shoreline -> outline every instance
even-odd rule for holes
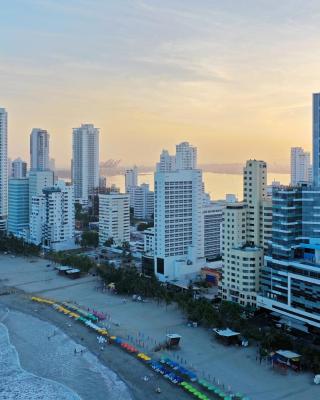
[[[29,315],[42,321],[47,322],[59,329],[73,341],[82,346],[87,348],[90,353],[97,357],[100,363],[111,370],[126,386],[130,395],[133,400],[144,400],[152,398],[155,394],[155,387],[160,386],[162,391],[161,398],[167,400],[174,400],[178,398],[182,400],[186,399],[190,399],[190,396],[164,379],[158,376],[154,373],[137,359],[126,353],[114,345],[107,345],[102,353],[95,335],[85,327],[70,320],[64,315],[58,313],[49,306],[32,302],[28,295],[22,294],[12,294],[0,297],[0,304],[6,307],[10,310]],[[142,379],[145,375],[151,378],[147,382]],[[71,328],[68,324],[72,324]]]
[[[167,307],[151,300],[144,302],[133,302],[129,296],[125,302],[120,296],[98,290],[101,283],[98,278],[87,276],[76,281],[70,280],[58,274],[53,267],[47,268],[47,260],[33,257],[29,258],[15,257],[0,254],[0,287],[10,289],[3,292],[17,292],[0,296],[0,302],[9,308],[29,314],[55,325],[76,342],[82,344],[102,359],[104,365],[114,372],[126,383],[135,400],[154,399],[155,387],[160,385],[162,392],[160,398],[171,400],[180,399],[190,399],[190,395],[156,374],[139,360],[131,356],[115,345],[107,345],[103,353],[100,352],[95,334],[82,325],[75,323],[63,314],[57,312],[49,306],[31,302],[31,295],[49,298],[58,302],[71,301],[83,307],[98,310],[106,315],[108,327],[111,335],[119,336],[135,345],[143,347],[145,352],[153,358],[168,357],[177,361],[196,373],[199,378],[216,382],[233,392],[241,392],[253,400],[279,400],[283,398],[295,400],[298,393],[305,400],[313,400],[319,397],[320,388],[313,384],[313,375],[309,373],[293,373],[289,370],[286,376],[280,374],[267,363],[259,364],[256,357],[256,349],[253,345],[246,348],[224,346],[213,337],[212,332],[202,328],[189,328],[185,317],[174,303]],[[179,351],[162,351],[156,354],[154,350],[156,343],[162,343],[167,333],[178,333],[183,337]],[[147,382],[143,381],[143,377],[150,374],[154,376]],[[81,337],[86,340],[83,344]],[[67,326],[72,322],[72,327]]]

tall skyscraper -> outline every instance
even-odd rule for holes
[[[248,160],[244,169],[243,179],[244,197],[243,203],[232,202],[226,206],[223,225],[223,277],[221,285],[222,297],[225,300],[236,302],[244,306],[255,306],[257,293],[259,289],[259,280],[263,262],[264,250],[267,251],[271,233],[272,224],[271,209],[271,199],[267,197],[266,187],[267,185],[267,166],[264,161],[252,160]]]
[[[87,204],[89,196],[94,190],[94,189],[99,187],[99,129],[95,128],[93,124],[82,124],[81,127],[73,129],[73,148],[72,171],[72,180],[74,187],[75,199],[84,204]]]
[[[18,158],[11,162],[11,177],[16,178],[25,178],[27,175],[27,163],[20,158]]]
[[[271,253],[266,256],[262,272],[260,294],[257,298],[257,305],[274,313],[280,314],[282,318],[290,317],[290,321],[294,320],[299,321],[307,327],[311,326],[320,328],[320,308],[319,304],[320,292],[320,217],[319,213],[320,201],[320,188],[305,186],[295,187],[274,187],[272,199],[273,215]]]
[[[302,183],[312,183],[310,180],[310,153],[305,151],[300,147],[292,147],[291,150],[291,186],[295,186]]]
[[[8,153],[7,122],[7,113],[4,108],[0,108],[0,232],[6,230],[7,225],[8,203]]]
[[[50,136],[46,130],[38,128],[33,128],[30,137],[30,169],[34,171],[45,171],[50,169],[49,160],[49,142]]]
[[[313,180],[314,186],[319,187],[320,185],[320,93],[314,93],[313,96],[313,157],[312,161],[313,169]]]
[[[155,174],[155,272],[159,279],[163,281],[194,278],[204,264],[203,200],[203,192],[202,171],[197,168],[196,149],[185,142],[177,146],[177,154],[171,157],[167,151],[162,152]]]
[[[261,221],[262,204],[264,199],[266,199],[267,173],[267,167],[266,162],[257,160],[248,160],[244,169],[243,180],[243,201],[248,205],[247,212],[248,213],[246,234],[248,243],[263,247],[263,239]]]
[[[132,169],[126,169],[125,174],[125,189],[126,193],[129,193],[131,187],[134,187],[138,185],[138,169],[135,165]]]
[[[19,178],[9,178],[8,197],[8,232],[14,235],[23,237],[27,232],[29,228],[29,179],[24,177]]]

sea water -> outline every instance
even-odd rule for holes
[[[73,341],[59,329],[48,323],[28,315],[17,312],[9,312],[0,324],[0,398],[9,400],[14,399],[18,400],[37,399],[49,400],[53,399],[66,400],[85,400],[90,399],[127,400],[132,399],[126,386],[117,376],[114,372],[100,363],[97,357]],[[75,349],[78,351],[77,355],[73,354]],[[84,350],[81,356],[80,350]]]

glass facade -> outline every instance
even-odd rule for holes
[[[8,194],[8,232],[15,235],[22,234],[23,230],[29,228],[29,179],[25,178],[19,179],[13,178],[9,179]]]
[[[272,200],[273,215],[272,220],[272,231],[271,254],[265,257],[265,262],[261,277],[260,293],[258,301],[258,305],[288,316],[299,319],[300,321],[320,328],[320,189],[304,186],[299,187],[283,187],[274,189]]]

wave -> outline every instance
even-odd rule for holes
[[[51,380],[37,376],[24,370],[21,366],[18,354],[14,346],[11,344],[7,327],[2,323],[0,321],[0,388],[1,398],[9,400],[24,400],[28,399],[37,400],[53,400],[57,399],[62,400],[82,400],[77,394],[67,387],[61,384]]]

